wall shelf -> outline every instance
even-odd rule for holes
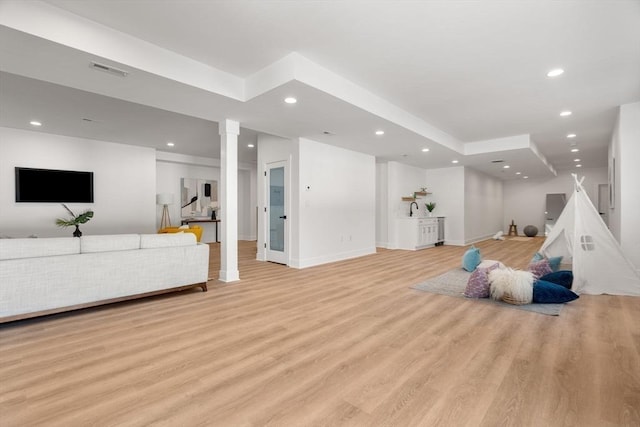
[[[413,196],[403,196],[401,201],[410,202],[414,201],[418,198],[420,198],[428,195],[433,193],[422,191],[417,191],[415,192],[414,192]]]

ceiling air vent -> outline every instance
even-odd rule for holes
[[[91,63],[90,61],[90,68],[101,71],[105,72],[121,77],[126,77],[129,73],[126,71],[110,66],[92,61]]]
[[[502,159],[498,159],[496,160],[492,160],[491,163],[502,163],[505,161]]]

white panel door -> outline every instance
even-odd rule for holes
[[[268,229],[266,243],[266,259],[269,261],[284,264],[288,264],[288,239],[287,202],[288,197],[287,190],[288,174],[286,162],[281,160],[281,162],[269,163],[266,170],[267,176],[267,223]]]

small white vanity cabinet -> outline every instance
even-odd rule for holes
[[[408,217],[410,218],[401,218],[397,219],[397,245],[398,249],[415,250],[435,246],[438,241],[438,217],[428,218]]]

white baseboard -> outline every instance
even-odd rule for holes
[[[478,236],[470,239],[466,239],[465,242],[466,242],[464,245],[472,244],[478,242],[490,239],[491,238],[496,234],[494,233],[492,234],[490,234],[482,236]]]
[[[376,242],[376,247],[378,247],[388,249],[389,244],[387,243],[389,242]]]
[[[362,249],[334,254],[302,259],[291,259],[289,265],[290,267],[299,269],[345,260],[359,257],[376,253],[376,247],[372,247],[370,248]]]

